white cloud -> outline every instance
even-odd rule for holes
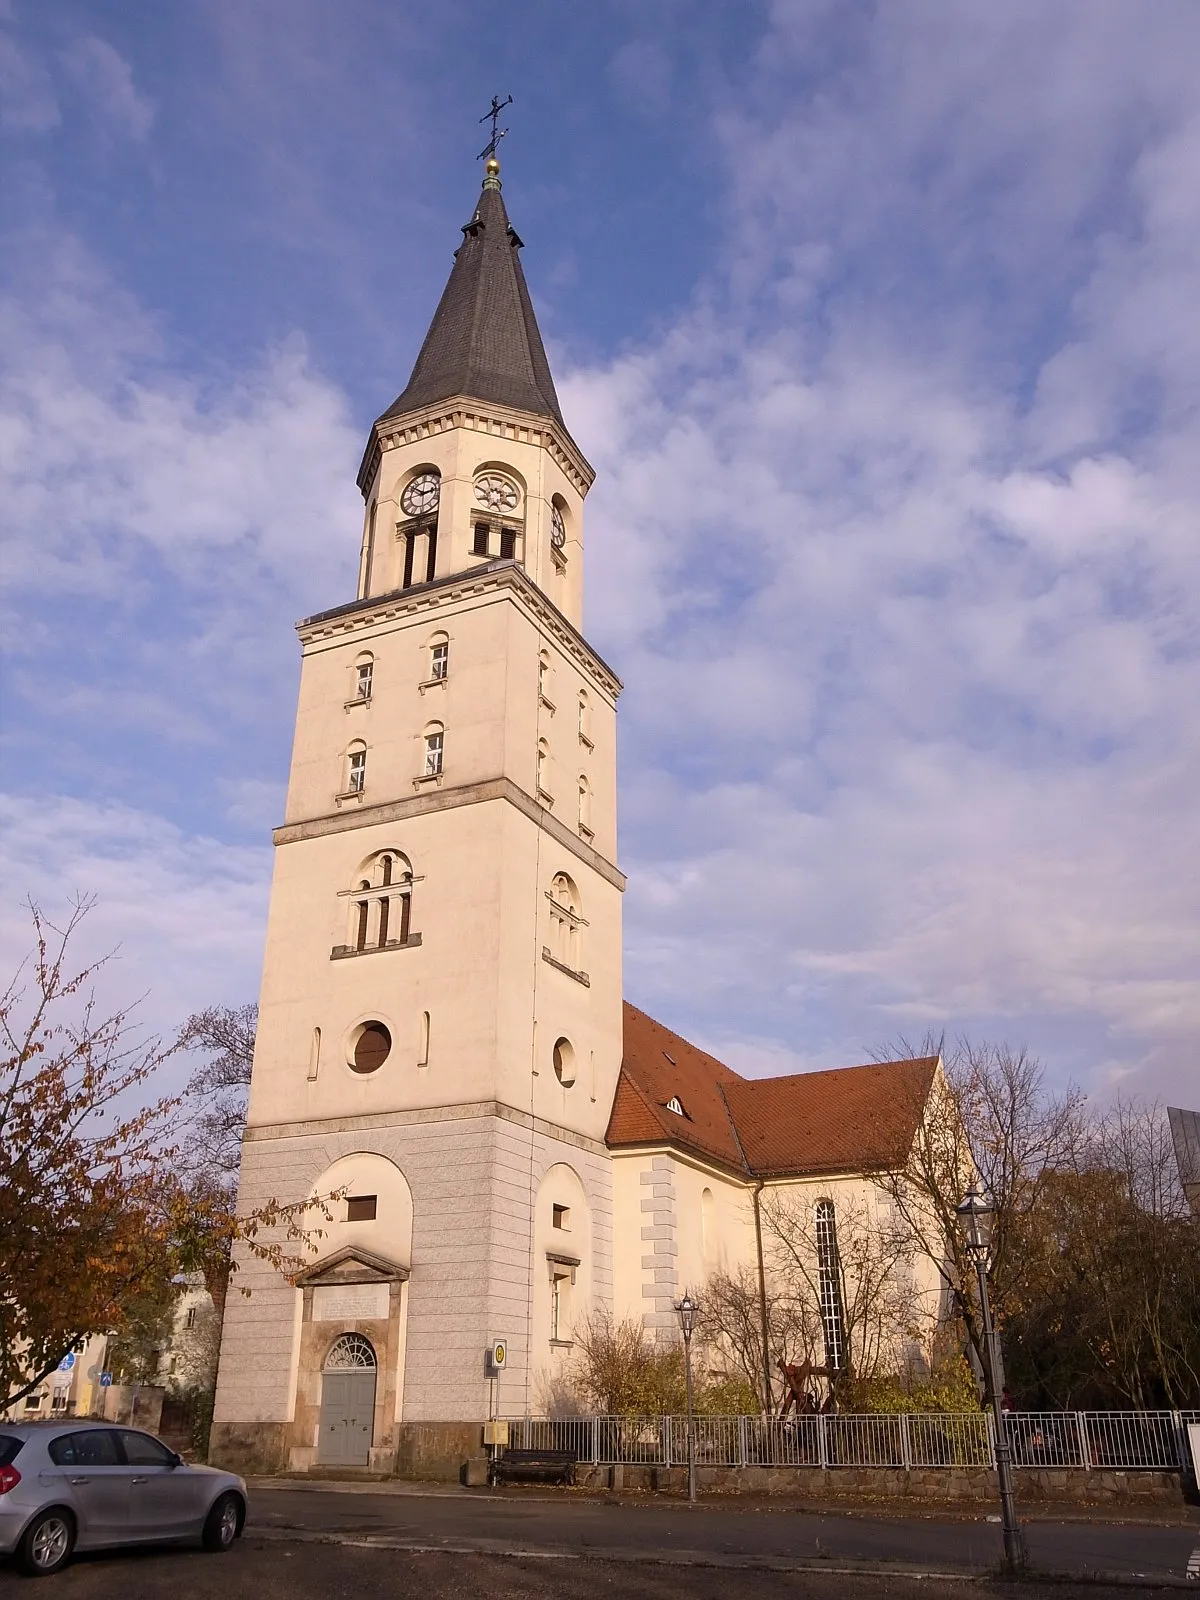
[[[106,40],[94,35],[86,35],[73,40],[63,53],[63,64],[76,89],[106,126],[137,141],[145,139],[154,123],[155,111],[152,102],[135,87],[131,64]]]
[[[49,75],[38,61],[19,45],[14,34],[0,27],[0,129],[9,134],[46,133],[57,127],[61,120],[59,107]],[[6,7],[0,13],[0,24],[13,21],[11,10]]]
[[[761,1060],[767,1028],[811,1060],[813,1040],[837,1042],[850,1055],[913,1019],[1053,1038],[1058,1060],[1099,1083],[1125,1072],[1147,1087],[1185,1092],[1200,1015],[1200,905],[1193,891],[1200,845],[1193,795],[1200,780],[1199,556],[1194,535],[1200,471],[1195,280],[1200,234],[1192,87],[1177,58],[1198,19],[1168,5],[1172,28],[1089,7],[952,13],[918,3],[845,19],[817,6],[778,4],[757,72],[723,123],[733,187],[730,270],[657,346],[562,384],[570,421],[601,471],[589,510],[591,627],[629,684],[622,714],[629,987],[636,998],[727,1037],[734,1058]],[[795,57],[815,49],[838,62],[811,97],[783,93]]]
[[[218,838],[189,835],[151,812],[116,803],[41,796],[32,798],[0,797],[0,882],[4,887],[4,917],[0,925],[0,957],[6,980],[29,949],[30,924],[19,902],[30,895],[52,921],[62,922],[75,896],[94,895],[97,901],[80,934],[75,964],[115,951],[116,958],[99,979],[98,989],[107,1007],[137,1005],[136,1020],[149,1031],[168,1039],[190,1013],[212,1003],[239,1004],[256,997],[270,869],[270,849],[233,847]]]

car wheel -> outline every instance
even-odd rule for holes
[[[54,1507],[36,1516],[26,1529],[17,1547],[16,1562],[19,1570],[28,1576],[48,1576],[61,1569],[71,1557],[75,1540],[75,1528],[70,1513]]]
[[[242,1503],[237,1494],[227,1493],[219,1497],[210,1510],[205,1522],[202,1537],[203,1546],[206,1550],[222,1552],[230,1549],[240,1533],[244,1514]]]

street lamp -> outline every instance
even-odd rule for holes
[[[690,1347],[698,1307],[686,1291],[683,1298],[675,1307],[680,1321],[685,1350],[685,1370],[687,1422],[688,1496],[693,1503],[696,1499],[696,1484],[693,1412],[693,1388]]]
[[[956,1208],[965,1249],[977,1272],[986,1356],[995,1424],[996,1450],[1006,1565],[1015,1572],[1024,1566],[1024,1550],[1013,1493],[1010,1444],[1001,1399],[1001,1366],[998,1336],[992,1320],[987,1280],[993,1215],[993,1208],[973,1185],[965,1199]]]

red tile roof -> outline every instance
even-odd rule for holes
[[[624,1056],[606,1138],[610,1149],[669,1143],[736,1171],[764,1177],[883,1169],[904,1161],[936,1068],[936,1057],[859,1066],[750,1081],[626,1002],[624,1009]],[[672,1097],[683,1107],[682,1115],[668,1108]]]

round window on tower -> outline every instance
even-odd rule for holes
[[[494,513],[512,513],[517,507],[520,496],[518,488],[513,481],[497,473],[485,473],[475,480],[475,497],[478,503]]]
[[[374,1073],[382,1066],[389,1056],[392,1046],[390,1031],[382,1022],[372,1020],[358,1026],[351,1035],[349,1061],[352,1070],[363,1075]]]
[[[553,1049],[553,1064],[556,1077],[563,1087],[568,1088],[574,1084],[576,1075],[575,1064],[575,1052],[570,1042],[565,1037],[557,1040]]]

